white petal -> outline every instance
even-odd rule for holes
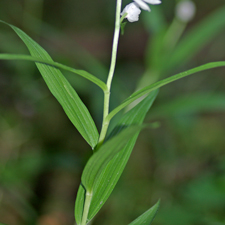
[[[161,4],[161,0],[144,0],[145,2],[153,5]]]
[[[141,12],[141,11],[137,4],[135,3],[131,3],[127,5],[124,9],[121,14],[121,16],[126,13],[127,13],[126,17],[129,22],[135,22],[139,20],[139,15]]]
[[[138,6],[144,10],[149,11],[150,11],[150,7],[142,0],[134,0],[135,2],[135,4],[136,2]]]
[[[134,3],[130,3],[130,4],[126,5],[124,9],[123,10],[120,15],[122,16],[126,13],[128,13],[129,9],[131,4],[132,4]]]

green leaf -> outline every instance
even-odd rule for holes
[[[93,193],[93,197],[95,195],[96,185],[97,184],[98,186],[98,180],[102,173],[105,169],[107,165],[113,158],[116,155],[124,148],[129,140],[144,127],[145,126],[132,126],[125,129],[119,133],[119,134],[108,141],[99,148],[97,152],[94,153],[87,163],[83,171],[81,179],[82,183],[82,186],[80,186],[77,197],[75,207],[76,205],[75,212],[75,216],[77,224],[81,224],[81,222],[85,197],[84,195],[86,192]],[[88,220],[90,220],[89,218],[88,216]]]
[[[122,22],[121,25],[120,29],[121,27],[121,35],[124,35],[125,27],[127,23],[128,22]]]
[[[49,66],[61,69],[74,73],[83,77],[99,86],[103,91],[107,89],[107,87],[105,83],[91,74],[83,70],[78,70],[62,64],[56,62],[43,59],[37,57],[33,57],[28,55],[12,54],[0,54],[0,59],[3,60],[23,60],[32,61],[38,63],[44,64]]]
[[[93,120],[88,110],[79,97],[73,88],[59,70],[50,66],[38,63],[36,65],[51,92],[59,102],[63,108],[68,117],[83,137],[93,149],[97,145],[99,135],[97,129]],[[32,56],[36,58],[40,58],[42,60],[46,60],[52,62],[54,62],[47,52],[20,29],[12,25],[6,23],[0,20],[0,22],[4,23],[10,26],[17,34],[22,40],[28,48]]]
[[[159,200],[156,204],[144,213],[128,225],[150,225],[152,222],[157,212],[159,207],[160,202]]]
[[[108,141],[95,153],[92,156],[87,163],[83,171],[81,179],[83,185],[87,191],[92,192],[95,185],[99,177],[106,167],[108,163],[112,160],[114,156],[118,153],[125,147],[127,143],[134,135],[138,133],[142,130],[144,126],[131,126],[129,127],[124,129],[117,135]]]
[[[170,77],[157,82],[145,87],[138,91],[134,93],[128,98],[120,105],[112,111],[111,111],[107,117],[107,120],[111,120],[113,116],[114,116],[121,110],[128,105],[133,102],[137,99],[151,92],[152,91],[172,82],[190,75],[198,72],[214,68],[219,67],[225,66],[225,61],[220,61],[222,62],[216,62],[208,63],[198,67],[188,70],[184,72],[179,73]]]
[[[88,220],[91,220],[98,212],[104,204],[110,195],[118,181],[126,165],[132,151],[135,143],[138,136],[138,132],[126,145],[106,166],[97,180],[93,191],[94,195],[93,195],[89,211]],[[157,96],[158,90],[153,91],[148,96],[132,109],[123,115],[117,125],[111,133],[110,137],[114,136],[120,132],[124,127],[128,127],[131,125],[139,124],[140,125],[143,121],[147,112],[151,106]],[[80,185],[76,201],[75,210],[75,216],[77,223],[81,221],[82,215],[85,196],[84,197],[85,191],[84,186]]]
[[[85,201],[85,197],[86,191],[84,187],[83,187],[81,183],[80,185],[77,193],[77,195],[75,203],[75,211],[74,211],[76,223],[79,224],[77,225],[81,224],[83,213],[84,205]]]

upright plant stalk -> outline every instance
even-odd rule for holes
[[[117,52],[119,39],[120,29],[120,16],[121,10],[122,0],[117,0],[116,11],[115,27],[114,32],[113,42],[112,49],[111,62],[108,76],[106,86],[107,84],[107,88],[104,92],[104,99],[103,114],[103,118],[102,127],[101,131],[97,148],[102,144],[105,138],[109,124],[110,120],[105,119],[109,113],[110,92],[111,86],[112,81],[115,69],[116,63]],[[92,192],[88,191],[86,191],[85,201],[84,206],[83,215],[81,225],[86,225],[92,196]]]
[[[104,93],[103,119],[101,132],[100,134],[98,146],[100,146],[103,142],[105,138],[109,124],[110,121],[106,119],[106,118],[109,113],[110,92],[111,86],[111,85],[115,69],[117,53],[119,39],[120,29],[120,16],[121,10],[122,0],[117,0],[116,13],[115,25],[113,41],[112,49],[111,62],[108,76],[107,83],[107,89]]]
[[[87,191],[86,190],[86,194],[84,208],[82,219],[81,225],[86,225],[87,220],[88,216],[88,214],[89,210],[92,197],[92,193]]]

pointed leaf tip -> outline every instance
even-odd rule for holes
[[[97,145],[99,135],[97,129],[93,120],[88,110],[74,89],[63,75],[60,70],[51,66],[39,63],[36,63],[36,65],[51,92],[61,105],[70,120],[91,147],[93,148]],[[38,44],[24,32],[18,28],[12,25],[0,20],[3,23],[11,27],[21,39],[27,47],[32,57],[40,58],[42,60],[46,60],[50,62],[54,62],[48,53]]]
[[[160,203],[160,199],[157,203],[148,210],[141,215],[139,217],[129,224],[130,225],[150,225],[155,217],[157,212],[159,208]]]

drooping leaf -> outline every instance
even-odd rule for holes
[[[134,93],[129,97],[120,105],[117,107],[112,111],[111,111],[107,117],[107,121],[108,119],[109,121],[121,110],[128,105],[133,102],[137,99],[151,92],[152,91],[172,82],[190,75],[198,72],[214,68],[219,67],[225,66],[225,61],[220,61],[222,62],[216,62],[208,63],[198,67],[188,70],[184,72],[179,73],[170,77],[157,82],[145,87]]]
[[[98,212],[104,204],[110,195],[118,181],[126,165],[135,144],[138,134],[136,134],[126,145],[108,164],[102,172],[97,180],[93,191],[94,195],[93,195],[89,211],[88,220],[91,220]],[[146,98],[132,109],[123,115],[121,119],[110,135],[112,137],[119,133],[124,127],[128,127],[131,125],[142,124],[146,114],[154,101],[157,95],[158,91],[156,90],[149,94]],[[79,224],[78,221],[81,221],[85,195],[84,197],[85,191],[84,186],[80,185],[76,201],[75,210],[75,215],[77,223]]]
[[[51,92],[59,102],[63,108],[68,117],[83,137],[93,149],[97,144],[99,135],[97,129],[93,120],[88,110],[79,97],[76,92],[63,75],[59,70],[50,66],[38,63],[36,65],[40,72],[48,87]],[[0,20],[0,22],[6,24],[12,28],[22,40],[25,44],[29,50],[31,55],[36,58],[40,58],[42,60],[46,60],[52,62],[54,61],[52,59],[46,51],[20,29],[14,26],[4,22]]]
[[[83,70],[78,70],[62,64],[56,62],[43,59],[37,57],[33,57],[28,55],[12,54],[0,54],[0,59],[3,60],[23,60],[32,61],[37,63],[41,63],[50,66],[60,69],[61,69],[74,73],[83,77],[99,86],[103,91],[107,89],[107,87],[105,83],[91,74]]]
[[[155,217],[155,216],[157,212],[159,207],[160,202],[159,200],[156,204],[144,213],[128,225],[150,225]]]

